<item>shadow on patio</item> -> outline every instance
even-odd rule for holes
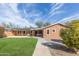
[[[63,43],[56,41],[49,41],[51,42],[47,42],[41,43],[44,45],[52,49],[61,50],[68,53],[74,53],[76,52],[72,49],[66,47]]]

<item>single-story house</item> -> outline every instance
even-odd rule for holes
[[[27,36],[25,35],[29,34],[30,31],[26,29],[22,28],[16,28],[14,29],[6,28],[4,32],[4,35],[7,36]]]
[[[48,40],[55,40],[53,39],[57,40],[61,39],[60,34],[60,30],[68,27],[64,25],[57,23],[59,24],[50,25],[43,28],[31,29],[31,32],[30,32],[32,36],[37,36],[42,37]]]
[[[50,25],[42,28],[30,29],[28,30],[24,28],[18,28],[12,29],[8,28],[0,27],[0,36],[4,36],[2,35],[9,36],[27,36],[29,34],[32,36],[36,36],[44,38],[48,40],[53,40],[54,39],[58,40],[61,39],[60,34],[60,30],[64,28],[69,28],[67,26],[60,24],[53,24],[55,25]]]

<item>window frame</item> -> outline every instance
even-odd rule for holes
[[[54,32],[57,31],[53,29],[52,31]]]
[[[49,34],[49,30],[47,30],[47,34]]]

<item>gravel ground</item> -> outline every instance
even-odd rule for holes
[[[53,41],[54,42],[47,42],[43,43],[43,45],[48,46],[50,52],[52,56],[77,56],[79,55],[75,54],[74,50],[66,47],[64,45]]]

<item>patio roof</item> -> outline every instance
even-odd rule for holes
[[[35,29],[30,29],[33,30],[42,30],[44,28],[33,28]]]

